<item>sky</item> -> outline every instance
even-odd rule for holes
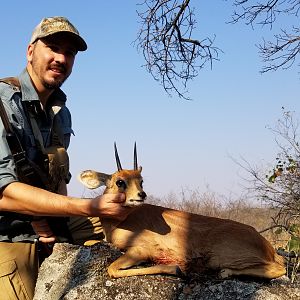
[[[269,37],[276,33],[266,28],[257,27],[253,29],[241,23],[236,25],[228,24],[233,9],[229,1],[194,1],[197,19],[197,27],[194,37],[200,40],[207,36],[216,36],[215,45],[222,49],[220,60],[214,63],[212,68],[206,68],[188,85],[191,101],[180,99],[175,93],[171,98],[143,67],[143,57],[133,44],[139,29],[136,1],[100,1],[96,0],[78,1],[18,1],[1,2],[1,34],[0,77],[14,76],[20,74],[26,64],[26,48],[33,30],[43,17],[56,16],[66,16],[77,28],[88,44],[88,51],[77,54],[72,74],[62,87],[68,98],[67,104],[72,114],[74,133],[69,150],[71,172],[73,176],[68,189],[71,196],[81,197],[87,193],[75,177],[82,170],[91,169],[110,174],[116,170],[113,145],[116,141],[123,169],[133,168],[133,144],[137,143],[139,165],[143,166],[144,188],[148,195],[162,197],[185,190],[212,191],[217,194],[237,198],[244,192],[244,171],[234,160],[244,159],[253,165],[266,166],[273,161],[278,150],[272,133],[266,127],[275,125],[282,114],[281,106],[299,115],[299,69],[295,66],[289,69],[261,74],[262,63],[256,45],[260,43],[263,37]],[[279,20],[282,26],[290,29],[292,22],[292,18]]]

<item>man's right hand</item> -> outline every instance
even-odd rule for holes
[[[121,221],[126,219],[130,212],[133,209],[122,205],[125,201],[125,194],[123,193],[119,193],[117,194],[104,194],[93,199],[92,198],[91,207],[92,211],[95,216],[113,218]]]

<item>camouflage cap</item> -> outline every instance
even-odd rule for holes
[[[64,32],[72,35],[73,39],[78,51],[84,51],[87,49],[87,45],[83,38],[80,35],[78,31],[71,23],[67,18],[57,16],[59,17],[51,17],[42,19],[42,20],[36,27],[33,32],[30,42],[30,44],[32,44],[38,40],[38,39],[46,37],[57,33]]]

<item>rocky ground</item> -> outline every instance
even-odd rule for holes
[[[247,279],[235,279],[219,280],[213,275],[209,275],[190,274],[189,278],[178,278],[170,276],[157,275],[153,276],[138,276],[116,279],[110,279],[106,271],[107,266],[122,253],[107,243],[98,244],[91,247],[76,246],[64,243],[55,245],[52,255],[45,260],[41,266],[36,288],[34,300],[56,300],[60,299],[69,300],[94,300],[98,299],[105,300],[126,300],[149,299],[153,300],[176,299],[180,300],[205,299],[209,300],[218,299],[225,299],[232,300],[237,299],[260,300],[287,300],[300,299],[300,281],[292,284],[286,276],[269,282],[256,281]]]

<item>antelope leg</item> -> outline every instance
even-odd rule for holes
[[[115,261],[108,267],[108,272],[111,278],[115,278],[132,276],[139,275],[163,274],[178,275],[182,274],[179,267],[176,265],[157,265],[141,268],[131,268],[131,267],[139,265],[140,263],[149,261],[150,259],[147,253],[143,253],[143,249],[133,248],[129,250]]]

